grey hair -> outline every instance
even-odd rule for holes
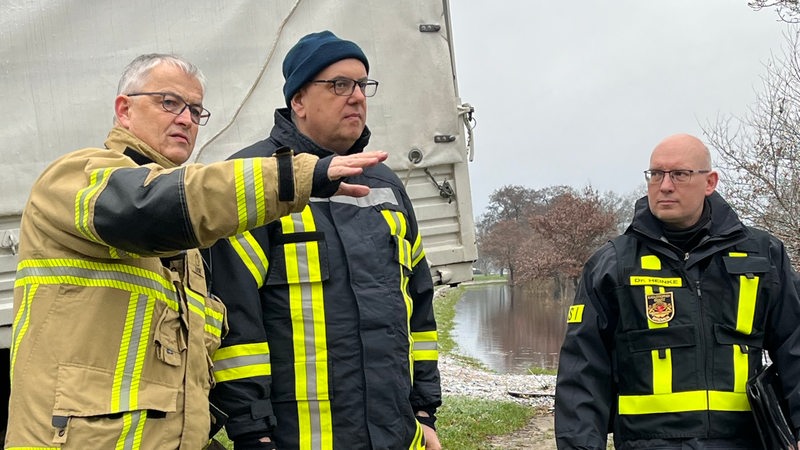
[[[118,85],[117,95],[131,93],[139,89],[143,86],[150,71],[157,66],[163,63],[169,64],[182,70],[188,75],[193,76],[200,82],[203,92],[205,92],[206,85],[206,81],[205,77],[199,68],[182,57],[172,54],[151,53],[138,56],[132,61],[128,65],[124,70]]]

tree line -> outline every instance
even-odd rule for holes
[[[485,213],[477,220],[477,241],[480,258],[477,266],[484,271],[507,271],[510,283],[522,283],[535,279],[553,279],[562,293],[569,284],[576,285],[583,265],[588,258],[600,245],[623,230],[633,213],[633,205],[639,194],[621,196],[611,192],[601,194],[590,186],[580,190],[567,186],[555,186],[542,189],[535,189],[517,185],[507,185],[493,192]]]

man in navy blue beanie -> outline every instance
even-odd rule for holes
[[[217,243],[211,250],[211,290],[227,303],[230,332],[213,358],[216,384],[211,397],[230,417],[225,427],[237,450],[276,449],[391,450],[441,450],[435,430],[435,411],[441,403],[436,326],[432,305],[433,286],[412,204],[400,179],[386,166],[381,164],[348,181],[369,186],[371,194],[356,201],[346,198],[314,199],[303,212],[287,216],[275,223]],[[297,152],[321,156],[362,153],[371,136],[366,124],[367,98],[376,94],[378,82],[368,78],[369,61],[360,47],[325,30],[302,37],[286,56],[283,64],[285,108],[276,109],[274,126],[268,138],[237,153],[232,158],[269,155],[284,145]]]

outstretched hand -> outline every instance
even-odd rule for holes
[[[383,151],[371,151],[341,156],[334,156],[328,169],[328,176],[330,180],[335,180],[346,177],[357,175],[362,173],[364,167],[374,166],[388,158],[388,153]],[[370,192],[367,186],[351,184],[342,182],[335,195],[346,195],[356,197],[361,197],[365,196]]]

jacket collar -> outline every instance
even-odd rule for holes
[[[334,152],[320,146],[299,131],[292,121],[289,108],[280,108],[275,110],[274,117],[274,126],[270,136],[285,145],[289,145],[293,149],[295,153],[310,153],[322,158],[332,155]],[[371,136],[369,129],[365,126],[364,130],[361,135],[346,154],[351,154],[363,152],[368,143]]]
[[[105,147],[109,149],[122,153],[134,160],[139,165],[143,165],[149,163],[155,163],[165,168],[169,168],[178,167],[178,165],[168,159],[163,155],[157,152],[126,129],[117,126],[111,129],[105,142]]]

